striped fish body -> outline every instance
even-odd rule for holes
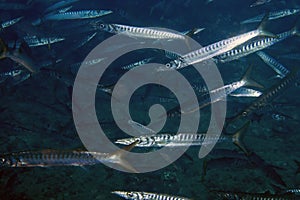
[[[296,196],[295,195],[290,193],[280,194],[264,194],[246,193],[239,193],[229,192],[219,191],[215,191],[214,193],[221,198],[225,200],[295,200],[296,198]]]
[[[133,191],[129,192],[123,191],[113,191],[112,193],[124,198],[124,199],[133,200],[190,200],[189,198],[174,196],[169,195],[165,194],[160,194],[145,192]]]
[[[171,147],[178,147],[189,146],[189,145],[193,146],[206,145],[211,143],[220,142],[218,143],[225,142],[232,142],[232,137],[226,136],[227,135],[222,136],[210,134],[211,135],[203,134],[183,133],[179,133],[175,135],[167,134],[160,134],[144,136],[130,138],[120,139],[115,142],[115,143],[122,144],[131,144],[136,141],[138,141],[138,142],[135,147],[162,147],[166,146]],[[206,137],[208,137],[208,143],[203,144],[203,142]]]
[[[24,18],[22,17],[18,17],[20,18],[16,18],[2,23],[1,26],[2,29],[9,27],[17,23],[22,19]]]
[[[272,57],[265,53],[261,51],[255,53],[268,65],[278,74],[280,78],[284,78],[290,71],[280,63]]]
[[[262,91],[261,93],[260,91],[248,88],[247,88],[241,87],[243,88],[239,88],[228,95],[235,97],[260,97],[258,96],[262,95]]]
[[[27,43],[29,47],[34,47],[47,45],[63,41],[66,39],[62,37],[63,38],[55,37],[43,38],[39,38],[36,36],[27,36],[25,37],[24,38],[25,42]]]
[[[52,13],[45,16],[44,16],[43,20],[47,21],[48,20],[65,20],[80,19],[84,19],[95,18],[110,14],[113,12],[109,10],[82,10],[80,11],[75,11],[60,13],[52,14]]]
[[[45,10],[44,13],[46,13],[57,10],[58,9],[64,7],[66,7],[80,0],[63,0],[61,1],[60,1],[52,5]]]
[[[296,14],[300,12],[300,9],[286,9],[284,10],[272,12],[269,13],[269,18],[267,19],[272,20]],[[260,15],[259,15],[255,17],[242,21],[241,24],[243,24],[259,22],[263,19],[264,15],[264,14]]]
[[[238,46],[255,37],[263,35],[269,35],[260,28],[257,29],[231,38],[230,38],[223,40],[220,41],[194,51],[184,55],[182,55],[180,59],[177,59],[166,64],[167,69],[168,68],[175,69],[180,69],[189,65],[190,65],[201,62],[222,54]]]
[[[144,59],[134,63],[121,67],[122,70],[128,70],[141,66],[150,62],[153,58],[147,58],[145,59]]]
[[[40,167],[63,166],[76,166],[93,165],[101,162],[98,160],[109,161],[110,159],[110,155],[105,153],[90,152],[82,151],[42,151],[40,152],[22,152],[12,153],[1,156],[1,164],[0,166],[5,167]]]
[[[250,54],[261,50],[271,46],[275,44],[292,36],[293,35],[293,31],[289,31],[278,34],[276,38],[272,37],[266,37],[258,40],[252,41],[244,45],[239,46],[218,56],[217,58],[217,62],[219,62],[223,63],[238,59],[242,57],[246,56]]]
[[[139,27],[130,26],[117,24],[100,24],[100,29],[111,33],[118,34],[123,34],[128,36],[131,37],[148,38],[153,39],[177,39],[184,40],[186,39],[184,35],[170,32],[169,31],[157,30],[153,28]]]

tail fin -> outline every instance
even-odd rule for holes
[[[274,38],[278,37],[274,34],[265,30],[265,27],[267,22],[269,18],[269,13],[268,13],[263,17],[262,21],[261,21],[259,26],[258,29],[260,31],[260,35],[270,37],[274,37]]]
[[[245,146],[242,140],[243,140],[244,135],[248,128],[250,124],[250,122],[249,120],[246,124],[233,135],[232,138],[233,143],[239,147],[246,155],[249,155],[250,153],[245,147]]]
[[[7,51],[8,48],[7,47],[3,40],[0,38],[0,59],[2,59],[6,57],[6,55],[5,55]]]
[[[247,70],[243,77],[241,81],[244,81],[245,83],[244,87],[245,86],[254,87],[260,88],[264,88],[263,86],[252,79],[250,77],[251,72],[253,67],[251,65]]]
[[[299,18],[296,22],[295,26],[291,29],[292,36],[293,35],[300,36],[300,32],[299,28],[300,24],[300,20]]]
[[[139,141],[135,141],[135,142],[125,147],[121,150],[119,150],[113,154],[115,156],[119,158],[118,163],[116,163],[125,169],[130,171],[131,172],[135,173],[139,173],[130,163],[125,160],[127,159],[124,159],[124,154],[125,156],[127,151],[131,151]]]

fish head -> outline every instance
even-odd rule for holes
[[[115,141],[116,144],[129,145],[137,141],[139,141],[138,144],[140,143],[140,138],[139,138],[131,137],[133,138],[129,138],[119,139]]]
[[[118,191],[113,191],[112,194],[115,194],[126,199],[128,199],[135,200],[140,199],[139,194],[138,192],[134,192]]]

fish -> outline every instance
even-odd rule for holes
[[[213,103],[226,99],[227,96],[236,90],[242,87],[252,87],[263,88],[263,86],[250,78],[251,70],[252,72],[252,67],[249,67],[248,69],[241,80],[234,82],[231,83],[219,88],[210,91],[206,94],[201,97],[202,101],[201,99],[196,107],[191,108],[188,110],[181,110],[181,114],[191,113],[203,108]],[[184,103],[187,104],[191,104],[188,102]]]
[[[63,0],[61,1],[60,1],[50,6],[45,10],[44,9],[44,13],[47,13],[52,12],[59,9],[64,7],[68,7],[68,6],[73,4],[79,1],[80,0]]]
[[[122,34],[126,35],[130,37],[139,38],[161,39],[169,39],[167,40],[173,39],[186,40],[186,39],[185,35],[179,33],[175,33],[167,31],[162,30],[158,30],[154,28],[140,27],[131,26],[118,24],[103,24],[103,23],[99,25],[96,25],[99,30],[102,30],[110,33],[117,34]]]
[[[265,37],[261,39],[251,41],[245,44],[239,46],[216,57],[214,61],[217,63],[224,63],[235,60],[248,55],[264,49],[269,47],[282,41],[290,37],[295,35],[299,35],[299,27],[298,29],[299,24],[297,23],[291,30],[275,35],[278,37]]]
[[[271,0],[256,0],[255,2],[250,5],[250,7],[254,7],[265,4],[271,2]]]
[[[250,123],[247,123],[240,129],[233,134],[229,135],[230,134],[224,134],[220,136],[219,135],[210,134],[210,135],[198,133],[194,134],[195,133],[179,133],[175,135],[169,133],[155,134],[143,135],[138,137],[134,137],[121,139],[117,139],[115,142],[116,144],[129,145],[136,142],[136,147],[147,148],[152,147],[156,148],[168,146],[166,147],[172,147],[195,146],[203,146],[207,145],[211,143],[233,143],[237,146],[244,152],[247,154],[249,153],[244,144],[242,140],[243,137],[248,128]],[[140,131],[143,125],[139,124],[135,129]],[[143,129],[147,130],[150,129],[146,127]],[[204,143],[205,140],[208,143]],[[134,126],[136,124],[131,124]]]
[[[288,69],[276,60],[275,59],[264,52],[260,51],[256,52],[256,54],[269,66],[278,74],[278,77],[282,79],[283,78],[290,72]]]
[[[13,168],[44,167],[70,166],[83,166],[94,165],[102,163],[114,163],[119,165],[133,172],[137,171],[123,158],[125,153],[122,151],[118,151],[112,154],[108,153],[95,152],[83,151],[69,151],[47,150],[42,151],[25,151],[21,152],[7,153],[0,155],[0,168]],[[123,150],[130,151],[137,143],[133,143],[130,145],[125,147]]]
[[[39,70],[39,67],[32,58],[27,55],[23,50],[22,52],[20,48],[8,49],[7,45],[4,43],[3,39],[0,38],[0,59],[8,58],[20,64],[29,70],[30,72],[35,73]]]
[[[220,198],[222,198],[224,200],[256,200],[260,199],[265,200],[294,200],[296,199],[296,195],[291,193],[280,194],[262,193],[249,193],[239,192],[221,191],[210,191],[212,192],[217,196]]]
[[[101,62],[107,58],[97,58],[90,60],[85,60],[87,61],[75,63],[70,65],[71,72],[75,74],[76,74],[78,70],[81,66],[86,67],[92,66],[97,64]]]
[[[147,192],[135,191],[129,191],[131,192],[125,191],[113,191],[110,193],[115,194],[125,199],[132,200],[191,200],[191,199],[184,197],[175,196],[166,194],[160,194]]]
[[[152,57],[151,58],[147,58],[136,62],[128,65],[124,66],[121,67],[122,70],[128,70],[141,66],[145,64],[149,64],[148,63],[155,58]]]
[[[23,71],[18,69],[14,69],[16,70],[7,71],[7,72],[0,73],[0,83],[1,83],[7,80],[7,78],[11,77],[13,78],[20,75]]]
[[[65,38],[63,37],[44,37],[40,38],[36,36],[26,36],[24,37],[23,38],[26,43],[27,43],[29,47],[36,47],[41,46],[48,45],[60,42],[65,40]]]
[[[292,15],[298,14],[300,11],[300,9],[284,9],[279,11],[269,12],[269,16],[268,19],[270,20],[274,20],[280,18],[281,18]],[[245,20],[241,22],[240,23],[240,24],[244,24],[260,22],[263,19],[264,15],[265,14],[262,14],[255,17]]]
[[[110,10],[81,10],[77,11],[73,11],[61,13],[52,14],[52,13],[47,15],[43,17],[43,20],[47,21],[50,20],[64,20],[83,19],[88,19],[95,18],[107,15],[112,13],[112,11]]]
[[[249,40],[258,36],[276,37],[275,35],[264,30],[263,28],[265,25],[268,17],[268,13],[262,21],[259,27],[255,30],[247,32],[243,34],[237,35],[237,36],[222,40],[212,44],[191,52],[184,55],[181,55],[181,58],[179,59],[174,60],[170,62],[165,65],[165,68],[161,68],[157,71],[162,71],[167,70],[174,69],[178,70],[193,64],[201,62],[217,56],[222,54],[244,43]]]
[[[299,68],[294,68],[290,73],[279,82],[273,86],[267,91],[263,93],[260,97],[252,103],[245,109],[235,116],[231,118],[228,118],[227,122],[227,126],[232,123],[239,120],[250,118],[255,112],[255,111],[259,110],[268,105],[277,97],[283,93],[287,88],[291,86],[291,82],[292,83],[297,79],[298,75]]]
[[[260,91],[248,88],[246,88],[242,87],[237,89],[236,90],[229,94],[229,96],[236,97],[258,97],[262,95],[262,91],[261,93]]]
[[[206,29],[204,28],[193,28],[193,29],[182,32],[181,32],[183,35],[190,36],[190,37],[195,35],[203,31],[204,30]]]
[[[16,18],[6,21],[1,24],[0,30],[2,30],[15,24],[22,20],[24,17],[22,16],[17,18]]]

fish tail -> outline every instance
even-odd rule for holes
[[[292,35],[300,36],[300,29],[299,31],[300,27],[299,28],[300,24],[300,19],[298,19],[295,25],[291,30]]]
[[[259,32],[260,30],[260,35],[270,37],[276,38],[277,36],[274,34],[265,30],[266,24],[268,21],[269,17],[269,13],[267,13],[263,18],[258,27]]]
[[[3,39],[0,38],[0,59],[2,59],[6,57],[6,53],[8,49],[6,44],[4,43]]]
[[[260,84],[258,83],[254,80],[250,78],[250,75],[253,67],[251,65],[247,70],[243,77],[241,81],[244,81],[245,82],[245,86],[254,87],[261,88],[265,88]]]
[[[246,124],[233,135],[232,138],[233,143],[239,147],[246,155],[249,155],[250,153],[246,148],[243,142],[243,139],[244,135],[248,128],[250,124],[250,122],[249,120]]]
[[[127,170],[133,173],[139,173],[125,158],[124,160],[124,156],[125,156],[127,151],[131,151],[136,145],[137,143],[138,145],[139,141],[136,141],[131,144],[125,147],[121,150],[117,151],[115,154],[115,156],[119,157],[119,162],[117,164]]]

